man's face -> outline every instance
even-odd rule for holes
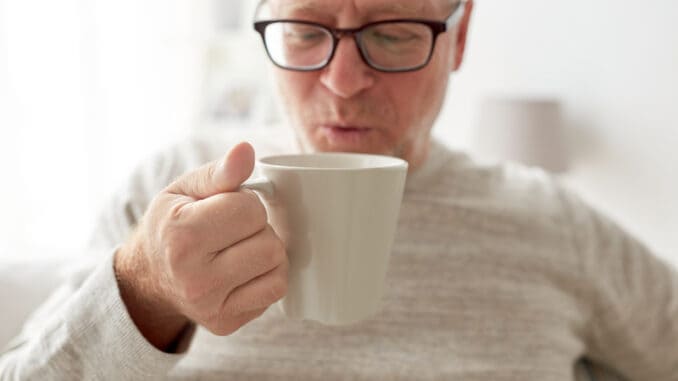
[[[460,59],[455,60],[457,33],[456,29],[439,35],[431,61],[426,67],[417,71],[402,73],[382,73],[367,66],[361,58],[355,42],[352,38],[343,38],[338,45],[333,59],[328,66],[318,71],[300,72],[276,69],[279,92],[287,113],[288,121],[294,129],[305,151],[335,151],[383,154],[400,157],[408,161],[413,169],[417,167],[426,159],[430,138],[430,131],[443,103],[450,72],[459,64]],[[292,19],[307,20],[338,28],[355,28],[369,22],[397,18],[419,18],[442,21],[449,15],[451,7],[446,0],[349,0],[345,1],[327,0],[268,0],[272,19]]]

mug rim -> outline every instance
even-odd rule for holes
[[[300,170],[347,171],[364,171],[378,169],[395,169],[408,168],[408,162],[400,158],[392,156],[363,153],[341,152],[318,152],[314,153],[285,154],[277,155],[271,155],[260,158],[257,161],[258,165],[265,167],[286,170]],[[348,165],[340,166],[331,166],[327,167],[318,165],[284,164],[277,163],[271,161],[280,160],[302,158],[308,159],[313,157],[334,158],[363,158],[384,161],[376,165],[362,166],[352,166]]]

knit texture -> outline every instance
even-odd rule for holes
[[[649,253],[646,248],[605,217],[596,212],[542,171],[510,164],[485,166],[434,142],[426,165],[408,177],[381,310],[376,316],[355,325],[332,327],[309,321],[296,321],[285,318],[276,306],[229,337],[217,337],[198,327],[187,353],[172,356],[155,350],[140,336],[121,302],[112,269],[111,252],[125,240],[154,195],[177,176],[209,160],[220,158],[239,139],[210,137],[185,142],[143,164],[102,216],[93,244],[109,252],[91,275],[81,274],[55,295],[0,358],[0,379],[203,380],[540,380],[587,380],[591,373],[574,366],[582,357],[635,381],[678,381],[678,277],[674,269]],[[251,139],[258,156],[295,150],[292,137],[266,132]]]

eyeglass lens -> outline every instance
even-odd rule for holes
[[[358,35],[358,39],[362,53],[370,65],[379,69],[395,70],[406,69],[423,65],[429,57],[434,38],[433,33],[427,25],[414,22],[391,22],[372,25],[362,30]],[[332,54],[334,40],[330,31],[322,27],[314,25],[294,22],[277,22],[268,25],[265,32],[266,44],[271,58],[280,66],[296,69],[312,69],[324,66]]]

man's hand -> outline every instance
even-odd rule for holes
[[[268,307],[286,294],[288,262],[283,243],[267,222],[266,210],[256,195],[250,191],[239,191],[240,186],[252,173],[254,165],[254,151],[248,143],[241,143],[233,148],[224,160],[210,163],[178,179],[154,198],[133,236],[116,254],[115,268],[123,299],[132,318],[144,336],[159,349],[167,350],[190,321],[199,324],[218,335],[228,335],[262,314]]]

